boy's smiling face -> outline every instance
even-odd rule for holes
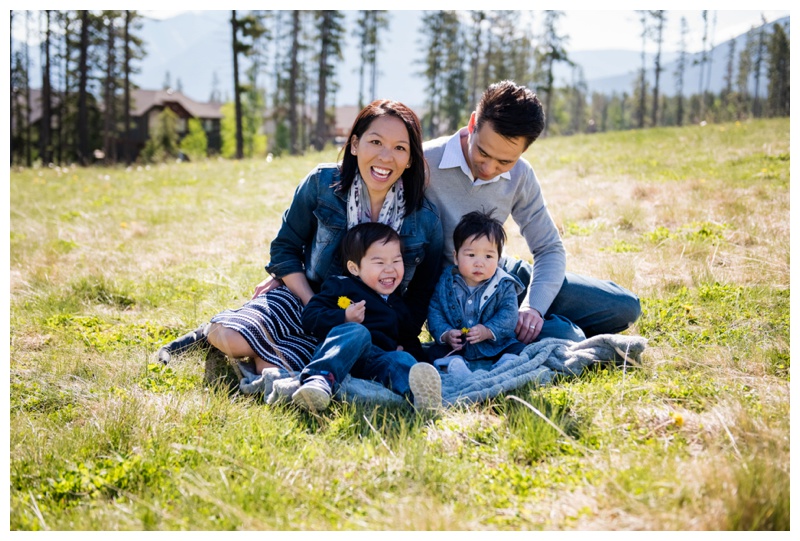
[[[354,276],[358,277],[369,287],[381,295],[389,295],[401,284],[404,274],[404,268],[400,242],[393,240],[385,243],[378,241],[370,245],[360,263],[356,265],[355,261],[347,261],[347,269]]]

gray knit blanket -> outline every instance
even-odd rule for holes
[[[441,374],[443,406],[481,402],[531,383],[541,386],[551,385],[556,375],[577,376],[591,365],[602,363],[624,366],[639,366],[647,341],[643,337],[607,334],[595,336],[579,342],[550,338],[528,345],[519,355],[509,356],[487,369],[467,370]],[[299,387],[299,374],[276,368],[266,369],[260,374],[255,373],[245,364],[239,363],[238,368],[241,373],[239,388],[242,393],[249,394],[263,393],[265,402],[270,404],[289,399]],[[355,378],[348,375],[342,382],[334,398],[344,401],[363,403],[396,404],[406,403],[405,399],[377,382]]]

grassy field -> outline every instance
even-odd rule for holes
[[[149,363],[155,348],[226,308],[241,305],[264,275],[269,246],[298,181],[319,161],[336,161],[335,152],[263,161],[186,163],[114,169],[45,168],[10,171],[10,526],[11,530],[446,529],[454,530],[567,529],[785,529],[789,528],[789,346],[789,123],[787,119],[546,139],[535,143],[526,155],[537,170],[551,212],[565,240],[569,270],[615,281],[641,295],[644,314],[631,332],[650,339],[641,370],[598,369],[547,388],[524,387],[513,394],[545,413],[558,432],[518,401],[502,397],[485,404],[449,410],[436,419],[419,418],[409,409],[334,405],[319,419],[288,405],[268,406],[258,397],[238,394],[230,371],[206,374],[204,353],[194,352],[165,368]],[[525,254],[517,228],[509,222],[510,252]]]

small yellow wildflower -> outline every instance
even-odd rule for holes
[[[352,301],[348,297],[344,296],[340,296],[338,299],[337,304],[340,308],[345,309],[349,307],[351,305]]]
[[[462,327],[461,332],[463,334],[468,334],[469,330],[468,328],[464,327]]]
[[[681,414],[679,413],[672,413],[671,415],[673,419],[675,425],[679,427],[683,426],[684,422],[684,420]]]

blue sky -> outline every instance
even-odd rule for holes
[[[639,50],[642,42],[637,38],[641,31],[641,24],[637,13],[630,9],[566,9],[560,25],[561,33],[569,36],[570,50],[619,49]],[[747,31],[750,27],[760,25],[762,13],[770,21],[789,15],[790,10],[731,10],[717,9],[710,10],[708,15],[709,31],[708,42],[720,43]],[[685,17],[690,27],[694,29],[687,38],[689,52],[696,52],[702,50],[702,31],[696,30],[702,28],[702,19],[701,10],[668,10],[663,47],[668,50],[677,50],[680,37],[680,17]],[[162,10],[146,12],[154,18],[165,18],[183,12],[179,10],[166,11]],[[533,10],[532,24],[534,31],[538,30],[543,19],[541,10]],[[363,6],[364,2],[347,2],[347,9],[357,9],[362,7],[376,7],[373,2]],[[458,3],[458,9],[476,8],[465,4],[477,4],[477,7],[485,7],[476,2]],[[519,2],[515,2],[515,7],[519,7]]]

